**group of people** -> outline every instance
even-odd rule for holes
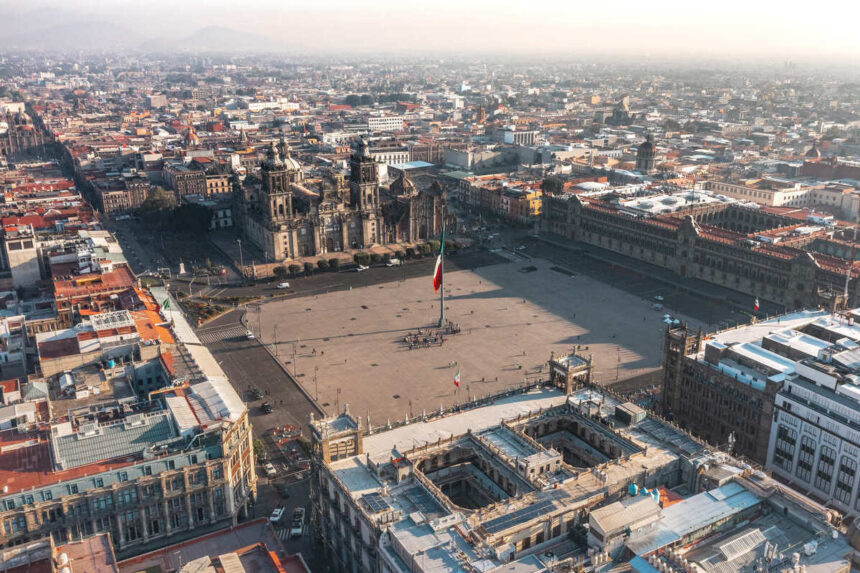
[[[411,333],[404,337],[404,341],[408,346],[409,350],[412,350],[416,348],[426,348],[432,346],[442,346],[446,340],[443,330],[437,330],[426,332],[422,329],[418,329],[417,333]]]

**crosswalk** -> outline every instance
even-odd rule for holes
[[[281,528],[276,528],[276,534],[281,541],[284,542],[288,540],[289,538],[289,528],[283,527],[279,527]]]
[[[198,331],[198,337],[204,344],[208,344],[231,338],[243,336],[247,333],[247,329],[241,325],[232,325],[227,327],[207,330]]]

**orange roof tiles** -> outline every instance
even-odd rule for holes
[[[73,298],[114,291],[128,289],[134,286],[135,279],[133,274],[127,266],[118,266],[112,271],[100,274],[94,273],[79,276],[72,279],[54,279],[55,296],[59,298]]]
[[[164,321],[156,311],[152,310],[132,311],[131,313],[141,340],[157,340],[162,343],[169,344],[175,343],[175,339],[169,329],[162,325]]]

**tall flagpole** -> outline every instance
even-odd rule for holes
[[[439,328],[443,328],[445,326],[444,295],[444,278],[445,274],[444,270],[445,248],[445,217],[446,211],[443,203],[442,241],[440,248],[440,309]]]

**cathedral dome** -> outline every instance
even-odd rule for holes
[[[814,142],[812,147],[806,152],[805,157],[809,159],[817,159],[821,158],[821,153],[817,146],[817,142]]]
[[[391,184],[390,189],[393,194],[400,196],[410,196],[416,194],[416,188],[413,182],[406,177],[405,171],[401,171],[400,176]]]

